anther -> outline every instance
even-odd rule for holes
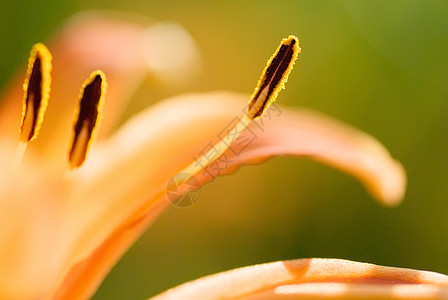
[[[104,100],[107,87],[105,74],[102,71],[98,70],[91,73],[89,77],[82,86],[80,93],[80,101],[75,116],[71,143],[69,149],[69,162],[71,169],[73,169],[81,166],[85,160],[87,153],[94,138],[101,119],[102,107]]]
[[[23,86],[24,93],[21,122],[19,132],[21,141],[26,143],[35,139],[39,132],[48,103],[50,90],[51,78],[50,72],[52,67],[51,63],[52,57],[47,48],[43,44],[39,43],[33,46],[30,54],[26,76]]]
[[[256,88],[250,100],[247,112],[250,118],[254,119],[262,115],[275,100],[280,90],[283,89],[286,82],[296,60],[301,50],[299,46],[298,38],[292,35],[287,38],[282,40],[280,45],[274,54],[269,60],[259,80]]]

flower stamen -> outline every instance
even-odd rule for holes
[[[232,129],[228,131],[230,133],[223,138],[210,150],[180,172],[176,175],[178,187],[179,185],[186,182],[221,156],[239,136],[251,122],[251,121],[260,117],[276,99],[279,91],[283,89],[286,82],[300,51],[299,42],[297,37],[290,35],[289,37],[282,40],[280,45],[272,56],[268,61],[264,69],[249,103],[246,113]]]
[[[92,142],[96,135],[96,130],[100,122],[103,104],[107,87],[106,76],[102,71],[98,70],[91,73],[88,79],[82,85],[80,93],[80,101],[75,116],[71,142],[69,149],[69,162],[71,169],[77,168],[81,166],[85,160],[88,151]]]
[[[12,164],[11,175],[13,177],[21,164],[28,142],[32,141],[37,138],[44,116],[48,103],[51,81],[52,56],[46,46],[40,43],[36,43],[31,49],[25,79],[23,85],[24,92],[21,119],[19,130],[19,141],[17,145],[14,159]]]
[[[264,69],[249,103],[248,110],[248,114],[251,119],[259,118],[269,107],[275,100],[280,90],[284,89],[284,85],[286,82],[296,60],[301,50],[298,44],[298,38],[292,35],[287,38],[283,39],[280,45],[268,62],[266,67]]]
[[[48,103],[50,90],[51,78],[50,74],[52,66],[52,57],[46,46],[40,43],[38,43],[33,46],[30,54],[26,76],[23,86],[24,94],[22,112],[21,123],[19,131],[21,141],[26,143],[35,139],[39,132]]]

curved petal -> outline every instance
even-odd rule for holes
[[[370,299],[442,299],[448,297],[448,276],[437,273],[407,269],[387,267],[335,259],[301,259],[289,261],[277,262],[252,266],[233,270],[209,276],[178,286],[150,299],[152,300],[189,299],[202,299],[203,295],[207,295],[207,299],[242,299],[246,300],[267,299]]]
[[[160,214],[166,209],[169,204],[165,201],[155,201],[154,205],[143,208],[131,216],[110,234],[105,241],[86,258],[73,265],[61,280],[56,290],[52,294],[51,299],[62,299],[67,300],[74,299],[87,299],[91,297],[102,282],[113,266],[127,250],[153,221]]]
[[[201,182],[205,182],[215,176],[234,172],[235,168],[243,164],[258,163],[273,156],[284,155],[301,156],[310,158],[327,164],[350,174],[359,179],[376,199],[386,205],[396,205],[403,199],[406,186],[406,175],[404,169],[400,163],[392,158],[385,147],[373,137],[338,121],[314,111],[301,109],[296,111],[281,109],[281,116],[264,119],[255,122],[249,126],[239,139],[241,143],[236,142],[226,154],[226,159],[217,161],[217,165],[195,176]]]
[[[74,266],[61,281],[61,287],[68,295],[76,290],[91,291],[92,287],[80,282],[80,286],[64,284],[74,276],[88,276],[82,272],[88,270],[90,276],[98,275],[92,284],[96,285],[105,273],[157,215],[152,210],[159,211],[170,204],[165,195],[167,185],[171,178],[200,155],[203,149],[223,133],[247,105],[248,96],[226,92],[184,95],[161,103],[137,115],[126,124],[108,142],[98,145],[87,164],[74,177],[69,188],[64,222],[61,227],[63,234],[74,237],[73,243],[61,244],[57,253],[65,253],[66,267]],[[290,114],[285,112],[282,116],[264,124],[253,123],[247,132],[259,131],[256,139],[243,150],[244,144],[240,143],[229,149],[225,155],[235,158],[221,174],[232,171],[238,166],[249,162],[254,163],[273,155],[286,154],[309,156],[331,164],[355,175],[366,182],[375,191],[389,191],[387,178],[392,178],[397,190],[403,190],[404,174],[401,168],[373,138],[321,116],[310,113],[294,112]],[[196,174],[202,184],[213,178],[208,175]],[[378,195],[386,197],[391,195],[379,192]],[[100,258],[109,257],[105,263]],[[141,224],[135,225],[137,219]]]

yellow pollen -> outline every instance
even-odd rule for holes
[[[254,119],[260,117],[269,107],[275,100],[280,90],[284,89],[286,82],[300,51],[299,42],[297,37],[291,35],[289,37],[282,40],[280,45],[268,62],[259,80],[256,88],[250,100],[247,112],[250,118]]]
[[[28,63],[27,71],[23,87],[24,92],[22,112],[21,123],[19,131],[20,135],[20,141],[25,142],[25,143],[33,140],[37,137],[42,123],[47,106],[50,92],[51,78],[50,74],[52,66],[52,57],[47,47],[39,42],[32,47]]]
[[[97,129],[100,123],[102,112],[102,108],[107,88],[106,76],[102,71],[98,70],[91,73],[89,77],[82,85],[79,97],[80,101],[77,109],[75,115],[71,141],[69,148],[69,164],[72,169],[80,167],[85,160],[89,149],[96,136]]]

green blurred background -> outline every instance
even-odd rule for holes
[[[128,115],[169,96],[184,92],[223,89],[251,93],[266,62],[282,37],[293,33],[300,38],[302,53],[284,92],[280,95],[279,102],[287,106],[313,108],[351,124],[377,137],[406,168],[410,180],[404,204],[395,208],[386,208],[375,202],[353,178],[315,162],[284,157],[273,159],[261,165],[241,168],[235,175],[220,178],[203,188],[200,199],[189,209],[171,209],[160,218],[123,258],[109,275],[94,299],[145,298],[181,283],[204,275],[247,265],[284,259],[315,257],[341,258],[448,273],[448,129],[448,2],[443,0],[361,1],[197,1],[136,0],[132,1],[64,0],[19,1],[3,0],[0,4],[0,87],[4,87],[17,69],[23,67],[30,47],[35,42],[46,39],[73,13],[88,9],[116,9],[141,13],[158,21],[174,21],[184,26],[193,36],[201,51],[204,67],[200,76],[189,85],[173,88],[159,87],[150,82],[143,86],[128,109]]]

